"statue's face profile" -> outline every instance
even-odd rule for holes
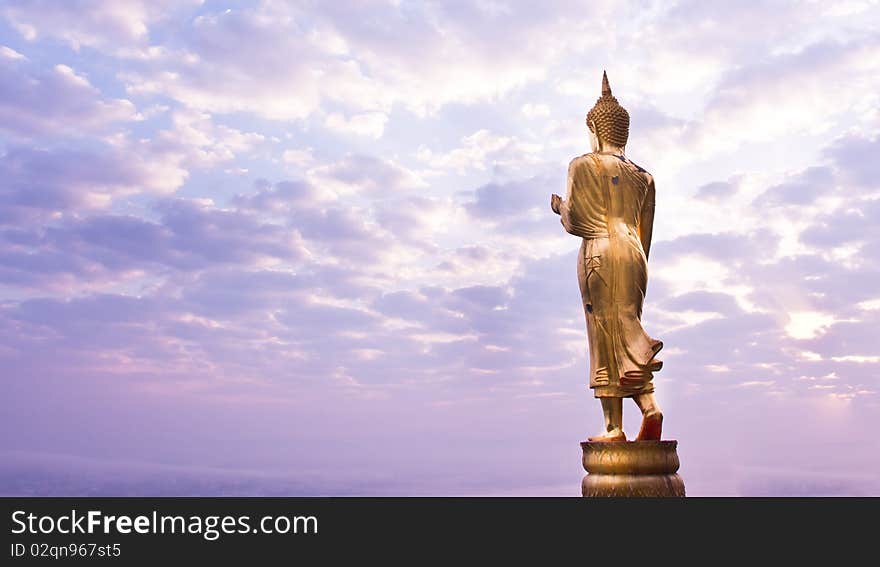
[[[587,131],[589,136],[590,142],[591,152],[600,152],[600,146],[598,137],[595,132],[595,124],[592,129],[588,127]]]

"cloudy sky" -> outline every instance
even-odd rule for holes
[[[563,193],[567,163],[589,149],[583,117],[599,95],[602,70],[633,119],[627,155],[654,174],[657,185],[657,211],[644,322],[649,333],[665,342],[663,370],[655,377],[668,437],[678,439],[687,489],[693,495],[880,494],[880,443],[873,428],[880,411],[880,182],[880,6],[876,1],[814,2],[409,2],[29,1],[7,0],[0,8],[0,343],[4,410],[0,415],[0,494],[579,494],[581,439],[600,430],[602,413],[587,386],[587,345],[575,270],[578,239],[566,234],[548,205],[551,192]],[[639,412],[627,401],[626,430],[637,433]]]

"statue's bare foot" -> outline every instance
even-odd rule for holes
[[[597,436],[587,438],[589,442],[626,442],[626,436],[622,430],[616,430]]]
[[[661,412],[653,412],[655,413],[645,415],[638,435],[636,439],[638,441],[659,441],[661,437],[663,416]]]

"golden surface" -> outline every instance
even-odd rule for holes
[[[677,473],[679,466],[676,441],[641,441],[637,442],[581,442],[584,468],[588,473],[582,481],[582,495],[586,497],[685,497],[685,484]]]
[[[650,250],[655,206],[654,177],[626,157],[621,142],[626,143],[626,137],[615,134],[614,120],[620,121],[619,105],[611,95],[606,76],[603,76],[603,96],[590,113],[606,117],[604,125],[596,122],[592,140],[593,152],[576,158],[570,162],[565,200],[554,194],[550,207],[559,214],[566,231],[583,239],[578,257],[577,272],[586,320],[590,357],[590,386],[598,398],[615,398],[640,396],[654,392],[653,375],[663,364],[654,357],[663,346],[661,341],[651,338],[641,326],[642,308],[647,286],[647,263]],[[606,432],[616,432],[620,426],[616,418],[606,426]]]
[[[663,364],[654,357],[662,347],[662,342],[651,338],[641,326],[642,307],[647,285],[647,262],[653,224],[655,193],[653,177],[623,156],[600,152],[574,158],[569,168],[567,196],[560,206],[561,221],[567,231],[583,239],[578,258],[577,272],[586,319],[590,355],[590,386],[598,397],[626,397],[653,391],[653,373]]]
[[[582,497],[667,497],[682,498],[686,496],[684,484],[679,474],[663,475],[649,475],[638,477],[627,477],[620,475],[600,475],[590,474],[585,476],[582,482]]]
[[[607,78],[607,74],[603,72],[602,95],[587,115],[586,122],[590,130],[605,141],[617,146],[622,147],[626,145],[628,138],[630,121],[628,112],[621,106],[613,95]]]
[[[607,442],[595,443],[585,442],[581,443],[583,451],[583,467],[589,473],[608,474],[646,475],[655,474],[672,474],[677,472],[680,465],[677,453],[677,441],[641,441],[639,442]]]

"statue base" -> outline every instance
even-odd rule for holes
[[[677,452],[677,441],[635,441],[631,442],[582,442],[583,458],[583,465],[587,473],[582,482],[582,496],[587,497],[685,497],[684,482],[677,473],[680,464]]]

